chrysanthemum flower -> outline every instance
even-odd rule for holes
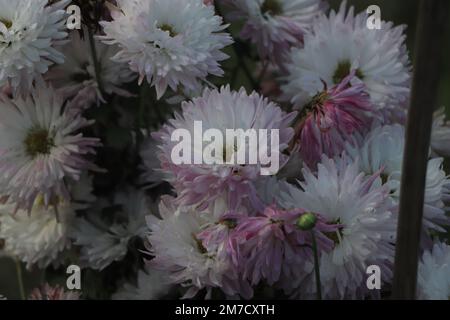
[[[163,297],[168,294],[171,287],[168,280],[168,276],[167,272],[157,270],[149,268],[144,269],[146,270],[139,270],[137,277],[136,285],[125,283],[116,293],[112,295],[112,300],[154,300],[159,299]]]
[[[222,24],[222,18],[215,15],[213,6],[203,4],[201,0],[118,0],[119,9],[112,12],[113,21],[109,22],[105,21],[101,22],[106,35],[102,37],[103,41],[108,44],[118,44],[120,50],[114,58],[115,61],[128,63],[132,71],[139,73],[141,83],[146,76],[148,82],[156,88],[158,99],[162,96],[168,87],[175,91],[182,87],[188,92],[198,92],[201,88],[201,83],[209,74],[219,76],[223,74],[219,62],[229,57],[220,51],[232,42],[231,36],[222,32],[226,26]]]
[[[92,179],[84,172],[79,181],[70,181],[69,188],[71,199],[70,203],[59,198],[53,202],[51,207],[46,208],[43,202],[42,196],[37,198],[30,212],[23,210],[16,211],[15,204],[7,201],[7,197],[0,197],[0,239],[2,249],[6,255],[16,257],[26,263],[27,269],[36,266],[40,268],[44,268],[51,264],[54,266],[58,266],[64,262],[65,257],[65,251],[71,247],[71,243],[69,236],[75,217],[75,211],[88,208],[95,200],[95,196],[92,195]]]
[[[363,12],[355,16],[351,7],[347,14],[345,0],[337,13],[332,11],[328,17],[323,16],[316,20],[312,27],[312,32],[305,35],[303,48],[294,48],[290,54],[290,61],[286,68],[289,72],[283,90],[285,94],[295,105],[302,106],[323,89],[323,81],[330,87],[340,83],[352,70],[356,70],[356,77],[351,83],[364,82],[371,99],[380,109],[388,108],[392,105],[398,106],[406,101],[409,95],[410,73],[410,64],[405,43],[404,26],[393,27],[392,22],[382,22],[380,30],[370,30],[366,24],[368,17],[367,13]]]
[[[301,209],[283,210],[268,206],[262,214],[251,217],[244,217],[239,220],[233,236],[238,247],[233,254],[238,255],[234,259],[243,274],[244,279],[248,279],[252,285],[258,285],[262,279],[269,285],[275,285],[281,278],[288,279],[296,279],[304,270],[304,264],[311,263],[313,254],[311,233],[300,229],[297,224],[300,218],[305,214],[310,214]],[[316,220],[314,228],[319,252],[330,251],[335,244],[325,234],[337,232],[339,226],[329,224],[319,215],[314,214]]]
[[[450,246],[444,243],[435,243],[431,251],[425,251],[421,259],[418,270],[418,295],[419,299],[440,300],[448,300],[450,296]]]
[[[227,195],[230,209],[238,208],[244,201],[257,208],[261,208],[261,202],[257,197],[253,182],[259,178],[262,165],[259,158],[256,164],[227,164],[234,153],[242,152],[240,148],[246,152],[247,158],[250,152],[258,152],[255,146],[249,146],[248,140],[245,145],[237,138],[231,146],[224,140],[223,149],[218,151],[213,160],[214,164],[174,164],[171,158],[173,148],[178,144],[170,139],[175,129],[186,129],[192,135],[192,153],[202,155],[207,143],[194,144],[195,137],[194,130],[194,121],[201,121],[204,130],[211,128],[219,130],[226,138],[226,130],[241,129],[245,131],[249,129],[267,129],[268,141],[270,140],[270,129],[279,129],[279,150],[270,150],[274,156],[279,155],[279,167],[283,166],[288,157],[280,153],[286,149],[294,133],[293,129],[289,127],[296,113],[285,114],[278,106],[255,93],[248,95],[243,88],[238,92],[231,92],[229,87],[223,87],[220,91],[206,89],[202,96],[194,99],[190,102],[183,102],[181,115],[177,114],[174,119],[169,121],[154,137],[160,145],[160,157],[162,170],[172,177],[168,180],[174,187],[178,194],[177,200],[184,205],[195,205],[206,206],[220,196]],[[216,159],[221,161],[217,164]]]
[[[110,59],[118,52],[117,46],[108,46],[94,39],[98,62],[100,69],[100,75],[101,88],[98,81],[91,52],[91,48],[86,33],[84,39],[81,39],[79,32],[74,32],[69,36],[70,43],[63,47],[62,52],[65,56],[67,60],[63,64],[55,66],[46,74],[45,79],[51,82],[53,86],[61,92],[65,98],[73,99],[71,105],[81,109],[89,108],[94,103],[105,102],[101,89],[107,94],[115,94],[127,97],[132,95],[128,92],[120,87],[136,78],[135,74],[129,69],[127,64],[114,62]]]
[[[51,286],[47,283],[46,283],[40,287],[33,290],[30,296],[29,300],[79,300],[81,293],[74,291],[66,291],[58,285],[54,287]]]
[[[310,27],[314,19],[322,13],[326,7],[326,3],[321,0],[223,0],[223,2],[232,8],[229,19],[236,20],[244,19],[244,25],[241,32],[241,37],[246,40],[249,40],[256,45],[260,56],[264,59],[269,59],[275,62],[280,63],[285,54],[287,54],[291,47],[300,47],[303,43],[303,36]]]
[[[252,295],[252,291],[247,282],[243,281],[231,261],[231,257],[223,253],[222,248],[218,246],[216,241],[206,241],[200,238],[207,239],[204,230],[212,225],[221,224],[225,227],[228,227],[224,221],[221,223],[218,217],[223,212],[216,207],[205,212],[201,213],[191,207],[174,207],[175,199],[168,197],[163,197],[160,207],[161,220],[152,215],[147,217],[148,226],[151,230],[148,240],[150,245],[149,252],[154,258],[147,263],[152,267],[159,270],[168,271],[172,283],[189,287],[183,298],[193,298],[201,289],[206,289],[206,298],[211,298],[212,288],[219,288],[228,296],[232,297],[239,295],[249,299]]]
[[[380,171],[383,180],[390,189],[392,198],[397,202],[399,201],[402,166],[405,135],[405,130],[403,126],[397,124],[395,125],[388,125],[374,128],[357,147],[353,146],[347,145],[346,150],[352,159],[359,159],[360,170],[368,174],[373,174]],[[444,231],[441,225],[450,225],[450,220],[446,213],[445,205],[444,201],[450,198],[448,187],[450,184],[450,180],[443,169],[443,158],[432,158],[428,162],[425,191],[424,219],[423,226],[424,236],[422,237],[423,245],[430,244],[429,233],[430,229],[437,231]]]
[[[18,208],[30,210],[37,196],[42,196],[45,206],[50,205],[58,197],[69,199],[65,177],[78,181],[83,170],[96,168],[86,157],[86,155],[95,153],[94,148],[100,145],[98,139],[85,137],[80,133],[80,129],[89,126],[91,122],[65,108],[63,98],[51,88],[40,86],[33,91],[31,95],[14,99],[0,96],[0,185],[3,185],[3,195],[8,196],[10,201],[15,202]]]
[[[113,203],[109,205],[101,202],[99,208],[94,207],[90,211],[87,218],[78,218],[76,222],[71,236],[74,238],[74,244],[81,247],[81,254],[80,258],[83,263],[94,269],[102,270],[115,261],[119,261],[123,259],[128,252],[130,240],[136,237],[142,238],[146,232],[145,217],[149,213],[149,209],[147,199],[144,192],[130,189],[123,192],[119,192],[116,196]],[[106,208],[111,210],[112,206],[120,206],[120,210],[115,213],[115,220],[111,223],[105,222],[106,219],[102,219],[99,211]]]
[[[63,44],[66,37],[66,14],[64,8],[71,0],[64,0],[48,5],[48,0],[0,0],[0,87],[10,82],[16,93],[28,93],[32,86],[34,80],[48,71],[49,66],[55,63],[59,64],[64,62],[64,55],[54,48]]]
[[[40,268],[44,268],[51,264],[56,266],[60,264],[61,260],[61,253],[66,249],[70,248],[71,242],[68,236],[75,215],[74,208],[69,202],[58,203],[58,207],[53,207],[45,208],[45,206],[37,201],[30,213],[21,209],[15,213],[14,205],[8,204],[0,205],[0,239],[5,240],[5,251],[12,256],[14,256],[26,263],[27,269],[36,265]]]
[[[323,154],[332,157],[340,154],[344,148],[346,142],[351,142],[354,134],[363,132],[369,127],[375,115],[373,107],[362,83],[351,86],[350,82],[354,74],[352,73],[337,85],[325,90],[313,97],[311,101],[303,109],[299,119],[300,122],[297,127],[298,135],[299,152],[305,163],[311,167],[315,166],[320,160]]]
[[[327,235],[336,244],[331,252],[322,254],[320,258],[320,269],[323,297],[328,299],[357,298],[363,298],[370,293],[366,286],[366,268],[370,265],[375,264],[379,266],[383,275],[382,281],[389,281],[392,275],[391,266],[394,256],[394,249],[393,245],[396,228],[395,216],[391,213],[393,206],[386,186],[380,186],[379,173],[369,177],[360,172],[358,162],[346,166],[342,164],[337,165],[333,160],[324,157],[322,162],[318,164],[318,171],[316,176],[308,169],[303,169],[304,181],[300,182],[300,188],[292,186],[289,191],[282,195],[282,205],[287,208],[296,208],[301,207],[309,211],[318,213],[330,224],[337,224],[341,227],[335,232]],[[294,291],[294,296],[313,298],[316,293],[312,264],[306,277],[293,279],[291,284]]]

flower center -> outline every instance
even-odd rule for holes
[[[226,226],[227,227],[229,228],[227,229],[232,229],[236,228],[237,224],[237,223],[236,219],[228,218],[221,220],[219,223]]]
[[[84,63],[81,68],[83,71],[78,72],[72,75],[71,79],[76,82],[82,83],[85,81],[91,80],[92,78],[88,70],[89,64],[90,63]]]
[[[10,29],[11,28],[13,23],[11,23],[13,22],[7,19],[1,18],[0,17],[0,22],[8,29]]]
[[[303,108],[298,116],[298,119],[302,120],[303,119],[312,112],[315,116],[324,109],[322,108],[329,96],[326,90],[321,92],[312,97],[311,101],[306,104]]]
[[[208,252],[207,250],[202,243],[202,241],[197,238],[195,234],[192,234],[192,236],[197,246],[197,248],[201,254],[207,254]]]
[[[222,155],[222,159],[224,163],[226,163],[232,160],[231,158],[238,150],[238,148],[236,142],[235,142],[233,146],[232,146],[225,144],[223,146]]]
[[[161,24],[163,25],[159,26],[159,29],[165,32],[168,32],[171,37],[175,37],[177,34],[177,33],[171,25],[167,24]]]
[[[339,84],[346,77],[350,74],[351,70],[351,64],[349,60],[345,60],[341,62],[340,62],[337,67],[333,75],[333,80],[334,84]],[[363,74],[359,68],[355,72],[356,77],[360,78],[358,79],[363,79]]]
[[[343,234],[343,227],[339,227],[335,232],[326,232],[323,234],[329,238],[329,239],[333,241],[335,245],[337,245],[342,242]],[[341,224],[340,220],[339,218],[335,220],[328,223],[329,224],[333,225],[337,224]]]
[[[283,10],[281,3],[280,4],[279,0],[265,0],[262,5],[261,8],[261,12],[264,14],[269,14],[274,16],[282,14]]]
[[[24,142],[26,150],[26,152],[29,156],[34,157],[40,154],[49,154],[51,149],[54,145],[54,140],[50,135],[47,129],[37,128],[32,128],[28,133],[26,137]]]

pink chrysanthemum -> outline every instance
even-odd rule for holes
[[[282,278],[296,277],[303,269],[304,263],[311,263],[313,254],[311,247],[312,243],[311,233],[301,230],[297,225],[298,219],[307,212],[301,209],[290,210],[286,211],[271,207],[267,207],[261,216],[242,218],[234,231],[235,243],[239,244],[239,249],[233,252],[238,255],[233,261],[237,261],[244,279],[248,279],[252,285],[256,285],[263,279],[271,286]],[[323,233],[334,233],[340,226],[329,224],[319,215],[315,215],[317,220],[314,228],[317,240],[318,250],[328,252],[333,248],[333,242]]]
[[[245,131],[249,129],[267,129],[268,139],[270,141],[270,129],[279,130],[279,150],[271,150],[278,158],[280,168],[288,158],[280,152],[286,149],[294,133],[293,129],[289,127],[296,113],[286,114],[276,105],[256,93],[248,95],[243,88],[238,92],[233,92],[227,87],[223,87],[220,91],[207,89],[201,97],[194,99],[190,102],[184,102],[182,106],[182,115],[176,114],[174,119],[153,135],[160,146],[159,158],[163,172],[171,176],[168,180],[175,188],[178,194],[178,201],[184,205],[198,205],[205,207],[219,197],[223,195],[227,196],[230,209],[235,209],[243,203],[251,205],[259,209],[263,206],[257,197],[254,183],[260,176],[262,163],[241,165],[237,164],[227,164],[223,161],[223,164],[174,164],[171,158],[173,149],[178,143],[170,139],[175,129],[186,129],[192,136],[192,153],[203,153],[203,148],[209,144],[204,142],[200,149],[194,145],[194,121],[201,121],[204,130],[211,128],[221,131],[225,138],[227,129],[241,129]],[[239,152],[240,148],[246,148],[247,159],[250,152],[255,151],[247,144],[239,144],[224,145],[213,160],[226,160],[234,152]]]
[[[235,266],[231,261],[231,256],[225,251],[225,245],[233,230],[233,225],[226,223],[224,219],[220,218],[220,213],[224,213],[219,206],[211,206],[207,211],[202,213],[191,207],[176,207],[174,199],[170,197],[163,197],[159,209],[162,220],[151,215],[147,217],[147,222],[151,231],[148,237],[149,245],[149,252],[154,258],[148,261],[148,265],[156,269],[168,272],[170,283],[180,284],[188,289],[183,298],[194,298],[202,288],[206,290],[206,298],[211,298],[212,288],[218,288],[230,297],[240,295],[245,298],[251,298],[253,292],[247,281],[242,280]]]
[[[35,288],[32,292],[30,296],[29,300],[80,300],[80,293],[72,291],[65,291],[62,287],[58,286],[53,287],[46,283],[39,288]]]
[[[360,133],[368,128],[374,116],[374,111],[368,95],[365,91],[364,84],[359,83],[350,87],[350,82],[353,77],[353,74],[347,77],[339,84],[330,89],[326,89],[322,92],[313,97],[312,101],[303,108],[303,116],[300,117],[300,122],[297,128],[298,132],[298,142],[300,149],[300,154],[307,165],[312,167],[320,161],[322,153],[330,157],[340,154],[344,148],[346,142],[351,142],[355,133]]]
[[[84,156],[95,153],[94,147],[99,146],[99,140],[95,138],[85,138],[79,130],[93,123],[64,107],[64,101],[53,89],[43,86],[35,89],[30,96],[13,99],[4,96],[0,96],[0,185],[2,185],[2,195],[7,197],[21,209],[30,210],[38,196],[42,197],[45,206],[56,203],[59,197],[66,199],[70,198],[67,188],[65,178],[71,178],[77,182],[84,170],[95,168],[93,164]]]

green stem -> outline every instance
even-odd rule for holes
[[[239,49],[234,42],[232,46],[236,56],[238,64],[248,79],[253,89],[254,90],[258,90],[259,86],[257,82],[253,77],[253,76],[244,59],[239,51]]]
[[[322,300],[321,284],[320,275],[320,268],[318,254],[316,239],[314,232],[314,230],[311,230],[312,242],[312,247],[314,255],[314,264],[316,288],[317,296],[317,300]]]
[[[101,66],[98,59],[97,50],[95,44],[94,36],[92,31],[89,27],[88,30],[88,35],[90,46],[93,61],[94,65],[95,74],[99,89],[103,96],[104,90],[102,81],[101,76]]]
[[[18,285],[20,293],[20,296],[22,300],[26,300],[26,298],[24,286],[22,271],[21,263],[16,257],[15,261],[16,265],[16,269]]]

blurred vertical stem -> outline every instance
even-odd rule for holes
[[[402,169],[398,224],[397,231],[393,287],[392,298],[397,299],[416,299],[417,274],[424,203],[424,194],[432,124],[433,110],[436,106],[442,55],[442,44],[445,39],[445,32],[450,5],[450,0],[422,0],[420,4],[416,41],[414,65],[414,72],[406,132]]]
[[[87,31],[88,29],[88,35],[90,46],[93,61],[94,65],[95,74],[99,89],[102,95],[104,94],[104,90],[102,81],[101,76],[101,67],[100,63],[98,59],[97,50],[95,45],[95,41],[93,31],[88,26]]]
[[[19,290],[21,299],[24,300],[26,300],[24,285],[23,279],[22,268],[21,263],[19,259],[15,258],[16,269],[18,285]]]
[[[317,300],[322,300],[321,283],[320,272],[320,268],[318,254],[316,239],[314,231],[314,229],[313,229],[309,232],[311,232],[312,242],[312,246],[314,257],[314,262],[315,280],[316,284]]]

